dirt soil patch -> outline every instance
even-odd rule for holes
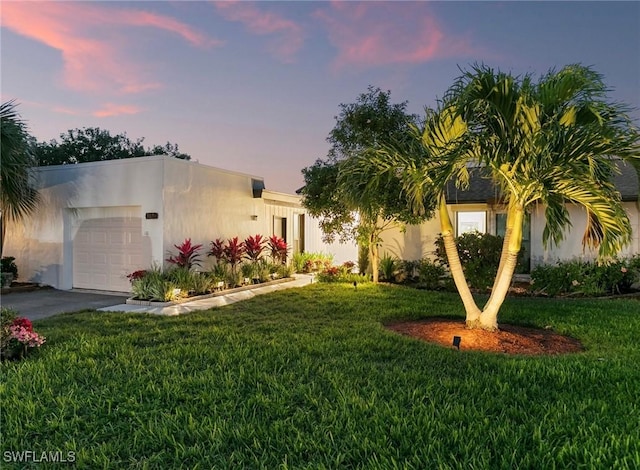
[[[453,349],[454,336],[460,337],[459,350],[478,350],[510,354],[533,355],[546,355],[574,353],[584,350],[582,345],[577,339],[561,335],[550,329],[542,329],[505,324],[501,324],[498,332],[490,332],[478,329],[471,330],[466,328],[464,322],[457,320],[438,318],[433,318],[419,321],[398,322],[385,326],[390,330],[426,341],[439,344]]]

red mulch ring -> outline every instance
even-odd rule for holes
[[[576,339],[558,334],[549,329],[542,329],[503,324],[499,325],[499,332],[490,332],[479,329],[467,329],[464,322],[457,320],[438,318],[432,318],[427,320],[402,322],[386,325],[387,328],[393,331],[429,342],[436,343],[453,349],[453,336],[461,337],[460,350],[478,350],[510,354],[531,355],[553,355],[579,352],[584,350],[582,344]]]

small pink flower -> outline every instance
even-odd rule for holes
[[[628,272],[627,268],[623,266],[622,268],[621,266],[621,271],[622,273],[626,273]]]

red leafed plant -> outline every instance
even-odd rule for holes
[[[238,236],[228,240],[223,250],[225,259],[227,263],[231,266],[232,272],[235,277],[236,271],[236,267],[238,263],[240,263],[243,257],[245,250],[243,243],[239,241]]]
[[[173,245],[178,251],[178,256],[170,256],[166,261],[181,267],[189,269],[195,265],[200,266],[200,260],[198,250],[203,246],[200,244],[192,245],[190,237],[184,241],[181,245]]]
[[[141,279],[147,274],[147,270],[138,270],[131,273],[126,276],[129,280],[131,282]]]
[[[225,245],[223,239],[218,238],[215,240],[210,242],[211,248],[207,254],[207,256],[213,257],[216,259],[216,263],[221,263],[219,262],[225,261]]]
[[[276,235],[272,235],[268,240],[268,247],[270,251],[270,255],[275,263],[285,264],[287,256],[288,251],[288,247],[286,241],[282,238]]]
[[[255,263],[259,261],[262,257],[262,254],[265,248],[265,243],[266,241],[262,235],[258,234],[254,236],[250,236],[244,240],[243,244],[245,251],[245,257]]]

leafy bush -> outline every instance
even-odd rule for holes
[[[294,271],[293,265],[291,264],[279,264],[277,270],[277,272],[280,278],[288,278],[292,276]]]
[[[632,285],[640,280],[640,255],[631,258],[622,260],[613,260],[607,263],[599,263],[591,261],[572,260],[558,262],[554,265],[539,265],[531,271],[532,289],[539,294],[545,294],[550,296],[569,295],[599,296],[629,292]]]
[[[421,286],[429,290],[437,290],[441,287],[440,283],[441,279],[446,273],[445,269],[442,265],[425,258],[420,260],[419,260],[417,268],[418,274],[418,280]]]
[[[379,270],[382,278],[387,281],[391,282],[395,280],[395,276],[398,265],[397,259],[387,254],[380,259],[379,266]]]
[[[292,262],[296,272],[301,273],[321,272],[332,265],[333,260],[333,256],[331,255],[320,253],[295,253],[293,256]]]
[[[39,348],[46,340],[44,336],[40,335],[34,331],[31,321],[26,318],[18,316],[15,310],[7,308],[0,308],[0,360],[12,360],[24,358],[32,349]]]
[[[245,252],[245,248],[243,243],[239,241],[238,236],[228,240],[224,247],[223,251],[224,259],[231,269],[228,279],[231,286],[239,285],[238,281],[237,266],[241,262]]]
[[[15,263],[15,257],[8,256],[10,257],[2,257],[0,263],[1,268],[0,271],[3,273],[12,273],[14,280],[18,278],[18,269]]]
[[[181,245],[173,245],[178,251],[177,257],[172,255],[165,261],[176,265],[179,267],[190,269],[194,266],[200,266],[199,249],[203,246],[200,244],[196,245],[192,245],[190,237],[184,241]]]
[[[399,260],[397,269],[398,271],[396,277],[399,282],[410,282],[415,280],[418,276],[418,272],[420,261],[418,260]]]
[[[503,237],[488,234],[484,234],[477,232],[468,232],[461,235],[455,239],[463,270],[466,278],[471,287],[479,289],[487,289],[492,286],[496,276],[501,254],[503,242]],[[435,242],[436,246],[435,254],[439,263],[448,268],[449,266],[444,246],[444,240],[440,235]],[[522,251],[519,257],[522,258]]]
[[[288,251],[288,247],[286,241],[280,237],[273,235],[268,239],[267,243],[270,255],[274,263],[279,264],[285,264],[287,259]]]
[[[256,263],[262,259],[263,253],[266,247],[265,245],[266,241],[262,235],[256,234],[258,235],[247,237],[243,242],[244,252],[244,256],[249,260],[254,263]]]
[[[246,279],[253,280],[253,279],[258,277],[258,270],[256,265],[252,263],[243,263],[240,267],[240,272],[243,278]]]
[[[366,273],[369,266],[369,251],[367,246],[360,244],[358,247],[358,271],[362,274]]]
[[[165,286],[166,280],[162,271],[159,267],[155,266],[151,269],[146,271],[145,275],[131,281],[131,288],[134,298],[141,300],[147,300],[163,302],[170,300],[166,298],[166,291]]]
[[[371,275],[352,273],[344,269],[344,265],[342,266],[332,266],[317,274],[317,278],[318,282],[333,283],[337,282],[354,284],[371,282]]]
[[[207,253],[207,257],[213,257],[215,260],[217,265],[223,264],[225,261],[225,253],[224,249],[225,243],[223,239],[219,238],[210,242],[211,249]]]
[[[218,281],[212,273],[194,272],[191,279],[193,291],[197,295],[201,295],[210,293],[214,291],[216,287]]]

